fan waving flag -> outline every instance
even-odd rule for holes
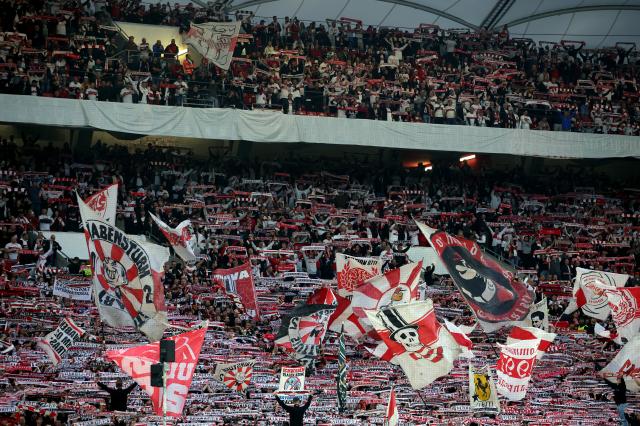
[[[292,351],[296,360],[308,367],[312,367],[319,352],[321,344],[326,333],[329,318],[336,308],[336,304],[328,304],[336,300],[330,289],[322,288],[311,295],[305,304],[299,305],[283,318],[275,343]]]
[[[499,393],[512,401],[518,401],[524,399],[531,378],[532,372],[538,353],[538,348],[540,344],[540,339],[531,339],[505,345],[499,345],[501,348],[501,353],[496,367],[497,377],[496,387]]]
[[[251,381],[255,360],[251,360],[236,363],[216,364],[214,375],[214,379],[222,383],[230,389],[239,392],[244,392],[248,387]]]
[[[615,290],[606,290],[606,294],[618,335],[622,338],[626,338],[629,342],[634,337],[640,334],[640,287],[633,287],[629,288],[622,288]]]
[[[453,361],[461,354],[462,350],[448,331],[437,321],[431,300],[412,303],[396,305],[378,310],[365,310],[378,336],[379,343],[370,353],[381,359],[400,366],[414,389],[420,389],[430,384],[436,379],[449,373],[453,366]]]
[[[373,327],[367,317],[365,310],[377,310],[389,306],[402,303],[408,303],[419,300],[418,285],[422,269],[422,262],[407,264],[399,268],[391,270],[382,275],[377,276],[369,279],[354,289],[351,304],[352,310],[359,322],[362,329],[369,333],[374,331]]]
[[[339,412],[344,412],[346,408],[347,396],[347,373],[346,354],[346,350],[344,340],[344,334],[340,332],[338,343],[338,365],[337,384],[337,388],[338,404]]]
[[[336,253],[336,273],[337,279],[338,295],[345,297],[350,297],[354,289],[358,287],[362,283],[368,279],[376,276],[382,272],[383,260],[379,258],[367,257],[353,257],[340,253]]]
[[[194,247],[196,243],[195,237],[191,229],[191,221],[187,220],[183,221],[174,229],[167,225],[166,223],[156,216],[150,213],[151,218],[155,221],[162,233],[167,239],[177,255],[186,262],[191,262],[196,260],[196,256],[194,251]]]
[[[459,291],[476,316],[478,321],[485,331],[491,332],[515,322],[521,321],[527,318],[534,300],[534,292],[530,287],[516,278],[515,272],[502,265],[498,260],[483,252],[477,243],[463,238],[455,237],[441,231],[436,231],[419,222],[416,222],[420,230],[427,238],[444,264]]]
[[[556,333],[545,332],[545,331],[535,327],[526,327],[514,326],[509,335],[506,342],[508,345],[517,342],[527,340],[539,340],[540,342],[538,348],[537,359],[540,360],[552,344],[556,336]]]
[[[399,415],[397,407],[395,391],[392,387],[390,394],[387,407],[386,412],[384,424],[386,426],[397,426],[399,421]]]
[[[231,64],[233,57],[233,53],[238,40],[238,36],[241,26],[241,20],[234,22],[210,22],[199,24],[191,23],[189,31],[183,35],[184,42],[192,47],[210,62],[224,70],[228,70]]]
[[[115,224],[118,194],[118,184],[113,184],[96,193],[84,200],[85,205],[106,222],[114,226]]]
[[[617,288],[624,287],[629,277],[628,275],[592,270],[581,268],[577,268],[573,291],[574,298],[564,312],[564,314],[571,314],[580,307],[584,314],[602,321],[606,319],[610,312],[606,290],[614,290]]]
[[[175,342],[175,362],[169,363],[169,368],[166,375],[166,414],[171,417],[180,417],[182,413],[196,367],[209,322],[204,322],[197,329],[167,338]],[[139,384],[142,389],[149,395],[156,415],[163,415],[163,387],[152,387],[150,383],[151,373],[151,365],[159,363],[160,355],[159,342],[122,349],[107,351],[106,357],[115,363],[123,371]]]
[[[85,235],[87,242],[93,276],[94,297],[101,317],[106,323],[113,327],[133,326],[147,336],[150,341],[155,341],[161,338],[167,323],[167,316],[162,281],[163,267],[169,256],[168,249],[130,236],[103,220],[78,199]]]

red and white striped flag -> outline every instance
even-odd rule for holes
[[[385,426],[397,426],[399,421],[399,416],[396,401],[395,391],[392,387],[389,397],[385,418]]]
[[[538,348],[537,358],[539,361],[547,350],[548,350],[556,336],[556,333],[545,332],[545,331],[535,327],[526,327],[514,326],[511,330],[510,334],[507,339],[506,344],[509,345],[526,340],[534,340],[539,339],[540,341]]]

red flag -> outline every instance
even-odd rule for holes
[[[368,279],[373,277],[381,273],[383,261],[379,258],[369,258],[353,257],[338,253],[336,256],[336,269],[338,294],[345,297],[350,296],[353,290],[363,282]]]
[[[533,368],[538,353],[539,339],[532,340],[523,340],[513,343],[505,345],[500,345],[501,349],[501,354],[496,367],[497,378],[496,387],[499,393],[512,401],[522,400],[526,396],[526,392],[531,378]]]
[[[205,322],[200,329],[190,331],[167,338],[175,341],[175,362],[170,363],[166,378],[166,414],[171,417],[180,417],[182,413],[196,367],[205,335],[209,324]],[[149,395],[156,415],[163,415],[163,389],[159,387],[151,387],[150,382],[150,373],[151,365],[159,362],[159,342],[118,350],[107,351],[106,357],[115,363],[134,380],[138,383],[143,390]]]
[[[388,426],[397,426],[399,419],[399,415],[396,402],[395,390],[392,388],[390,393],[389,398],[385,419],[385,424]]]
[[[537,359],[541,359],[544,354],[552,344],[556,336],[556,333],[550,333],[535,327],[526,327],[514,326],[509,335],[506,343],[509,344],[525,340],[532,340],[539,339],[540,341],[538,348]]]
[[[213,279],[223,283],[226,293],[237,296],[248,314],[259,319],[259,312],[250,262],[237,267],[229,269],[217,269],[213,271]]]

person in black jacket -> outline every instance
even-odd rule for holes
[[[612,383],[605,380],[605,381],[614,391],[613,399],[616,405],[619,416],[620,421],[622,426],[628,426],[628,422],[625,414],[625,410],[628,405],[627,401],[626,392],[627,390],[625,380],[622,378],[618,378],[616,383]]]
[[[112,411],[127,411],[128,400],[128,396],[131,391],[138,385],[135,381],[131,385],[124,389],[122,389],[122,382],[119,378],[116,382],[116,389],[111,388],[100,382],[97,383],[100,388],[110,394],[110,402],[108,408]]]
[[[301,399],[298,397],[294,398],[292,406],[286,404],[276,395],[275,397],[277,402],[285,411],[289,413],[289,426],[303,426],[304,414],[311,404],[313,395],[310,395],[305,405],[301,406]]]

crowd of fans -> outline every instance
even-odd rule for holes
[[[380,424],[390,384],[395,385],[403,424],[519,424],[524,421],[558,424],[616,424],[617,417],[613,391],[597,376],[594,362],[607,363],[621,346],[593,335],[596,321],[577,312],[570,316],[562,315],[570,295],[576,266],[630,274],[629,285],[638,285],[640,275],[636,266],[640,249],[640,190],[584,168],[553,168],[534,178],[518,169],[496,170],[483,167],[482,162],[410,168],[363,162],[359,159],[308,158],[301,154],[252,163],[212,153],[210,159],[199,159],[183,150],[150,146],[143,150],[98,142],[86,151],[54,146],[27,134],[1,142],[2,174],[0,182],[0,245],[3,249],[0,312],[0,415],[6,424],[58,424],[105,419],[106,424],[148,424],[158,419],[150,415],[149,400],[140,389],[128,390],[129,378],[104,358],[104,350],[142,341],[141,335],[131,330],[115,330],[100,323],[95,306],[51,295],[55,276],[84,273],[86,259],[66,259],[64,246],[46,232],[81,231],[74,190],[85,196],[113,182],[119,182],[117,226],[131,234],[144,234],[159,243],[167,244],[148,215],[151,211],[172,225],[190,217],[198,243],[198,263],[188,266],[175,259],[165,265],[164,285],[171,324],[186,325],[203,318],[211,322],[185,411],[185,423],[272,425],[288,419],[273,398],[280,366],[294,363],[273,344],[281,317],[316,286],[335,285],[335,252],[384,257],[386,270],[415,259],[413,247],[421,243],[412,218],[420,218],[430,225],[474,240],[514,267],[535,287],[538,300],[547,296],[551,321],[559,335],[553,348],[536,366],[526,400],[504,404],[501,415],[480,417],[468,412],[467,361],[457,363],[453,373],[416,394],[397,368],[373,358],[352,340],[346,341],[349,365],[348,411],[339,415],[335,395],[336,335],[330,332],[306,387],[317,394],[305,417],[310,424]],[[238,307],[212,282],[212,270],[251,262],[262,316],[258,322]],[[431,267],[425,271],[421,295],[433,299],[439,317],[470,324],[474,318],[447,276],[436,275]],[[74,347],[56,368],[35,345],[35,339],[49,332],[63,316],[69,316],[93,336]],[[246,394],[234,393],[212,379],[214,362],[243,360],[257,359],[251,386]],[[496,364],[496,342],[504,342],[504,332],[487,336],[477,329],[472,335],[478,364]],[[129,413],[112,413],[105,384],[112,390],[114,380],[125,380],[129,394]],[[626,413],[630,421],[638,422],[638,412],[631,403]],[[310,280],[289,274],[293,271],[309,273]],[[302,250],[315,244],[317,251]]]
[[[532,40],[510,37],[507,27],[493,33],[441,29],[434,25],[424,25],[411,31],[367,26],[357,19],[307,23],[294,17],[263,19],[239,12],[234,18],[242,21],[242,33],[229,71],[223,71],[205,60],[197,64],[189,55],[179,57],[175,40],[165,46],[158,40],[123,40],[110,19],[177,26],[187,32],[190,24],[222,19],[219,10],[198,8],[192,5],[144,4],[138,1],[111,1],[23,2],[4,0],[0,20],[0,92],[5,93],[169,105],[270,109],[291,113],[412,122],[634,135],[638,134],[639,109],[635,44],[619,43],[612,48],[588,49],[583,42],[567,40],[535,44]]]

